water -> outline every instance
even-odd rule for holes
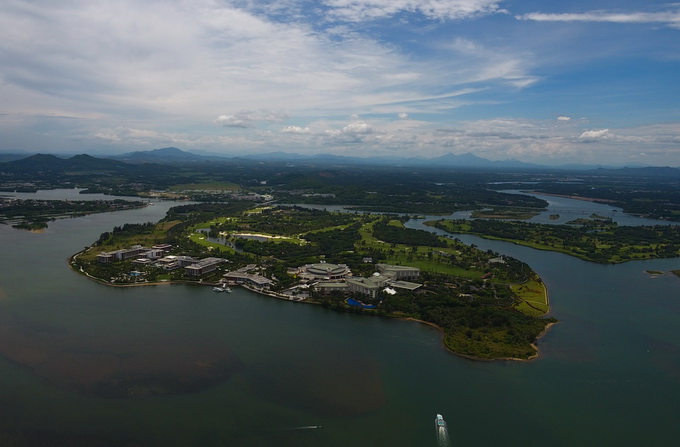
[[[594,214],[611,219],[620,225],[631,226],[656,225],[680,225],[680,222],[663,221],[641,217],[624,213],[622,208],[609,205],[586,201],[534,193],[526,193],[519,190],[505,190],[500,192],[529,195],[541,198],[548,202],[548,206],[536,216],[526,220],[528,222],[547,224],[565,224],[570,221],[581,218],[589,219]],[[297,204],[298,206],[337,212],[364,213],[346,205],[319,205]],[[425,220],[452,219],[471,219],[472,211],[457,211],[449,215],[428,215]],[[558,215],[557,219],[551,219],[552,215]]]
[[[631,226],[652,225],[678,225],[680,222],[662,221],[632,215],[624,213],[622,208],[609,205],[586,201],[534,193],[525,193],[519,190],[507,190],[502,192],[520,194],[524,194],[538,197],[548,202],[548,206],[545,211],[526,221],[538,223],[564,224],[572,220],[582,218],[588,218],[593,214],[609,218],[621,225]],[[550,215],[559,215],[558,219],[551,219]]]
[[[0,445],[7,446],[120,446],[436,446],[438,441],[432,422],[438,412],[448,421],[450,445],[544,445],[561,446],[584,445],[676,445],[680,430],[676,420],[680,409],[680,278],[670,275],[651,277],[643,271],[680,269],[680,259],[667,259],[608,266],[589,263],[560,254],[464,235],[460,239],[525,260],[544,278],[549,290],[554,315],[560,320],[539,343],[540,358],[531,362],[473,362],[443,351],[437,331],[416,323],[330,312],[317,306],[280,301],[234,287],[232,294],[214,293],[211,287],[169,285],[134,288],[111,288],[94,283],[69,270],[65,259],[116,225],[158,220],[173,203],[161,202],[147,208],[55,221],[41,235],[0,226],[0,355]],[[137,392],[131,396],[114,395],[122,390]]]
[[[81,194],[82,188],[74,188],[72,189],[40,190],[35,193],[13,192],[0,192],[0,196],[5,197],[11,197],[19,199],[52,200],[114,200],[119,199],[135,201],[146,200],[138,197],[128,196],[115,196],[98,193],[94,194]]]

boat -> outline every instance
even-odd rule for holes
[[[435,423],[437,429],[441,428],[439,427],[447,428],[447,425],[441,414],[437,414],[436,416]]]
[[[225,292],[230,293],[233,291],[225,284],[224,283],[221,287],[215,286],[217,287],[213,287],[213,291],[218,292]]]

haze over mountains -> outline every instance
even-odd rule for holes
[[[57,156],[49,154],[37,154],[28,156],[24,154],[0,154],[0,167],[4,170],[42,170],[46,171],[91,169],[108,170],[124,169],[136,164],[152,163],[159,164],[193,164],[216,163],[251,162],[316,163],[340,165],[372,165],[480,169],[517,169],[598,170],[616,172],[623,170],[627,173],[632,174],[662,176],[680,176],[680,169],[669,167],[610,167],[579,165],[547,166],[527,163],[512,159],[497,161],[488,160],[469,153],[458,155],[450,153],[435,158],[413,157],[408,158],[392,157],[351,157],[326,154],[304,155],[294,153],[280,152],[234,156],[224,156],[189,152],[173,147],[167,147],[148,151],[139,151],[99,158],[84,154],[72,156]]]

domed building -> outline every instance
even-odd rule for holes
[[[300,276],[310,279],[326,280],[341,279],[351,275],[351,271],[347,265],[343,264],[335,264],[322,262],[320,263],[308,264],[300,268]]]

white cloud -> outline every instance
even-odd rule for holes
[[[680,29],[680,10],[657,12],[614,12],[598,10],[581,13],[546,13],[536,12],[515,16],[519,20],[526,20],[548,22],[592,22],[625,23],[634,23],[641,24],[646,23],[661,24]]]
[[[280,122],[290,117],[288,113],[284,111],[266,110],[260,110],[258,111],[240,111],[231,115],[220,115],[217,119],[213,120],[215,124],[225,127],[238,127],[242,128],[251,127],[257,122]]]
[[[243,128],[250,127],[253,125],[249,121],[240,119],[234,115],[221,115],[216,119],[214,121],[215,124],[225,127],[239,127]]]
[[[483,83],[493,80],[501,83],[508,84],[515,88],[525,88],[539,81],[539,77],[529,74],[534,62],[531,54],[513,49],[505,48],[501,46],[491,47],[466,38],[457,38],[442,47],[452,52],[451,64],[435,68],[434,73],[445,73],[450,79],[454,79],[461,83]]]
[[[348,108],[359,102],[378,85],[393,90],[380,100],[398,100],[404,93],[398,90],[416,76],[406,58],[374,40],[353,36],[332,39],[303,23],[287,24],[271,22],[224,3],[205,0],[149,3],[135,0],[74,2],[43,5],[9,0],[0,4],[0,60],[3,98],[10,89],[16,97],[13,107],[27,113],[57,107],[71,111],[79,109],[105,110],[109,115],[190,116],[204,120],[211,116],[225,115],[221,121],[228,125],[248,125],[235,113],[220,113],[226,103],[233,110]]]
[[[283,128],[282,127],[281,132],[285,133],[300,134],[311,134],[312,130],[308,127],[292,126],[287,126]]]
[[[535,82],[525,56],[503,49],[493,49],[465,40],[451,46],[443,59],[415,58],[399,51],[399,47],[349,28],[318,29],[304,21],[278,22],[254,13],[260,3],[205,0],[178,0],[171,2],[145,2],[140,0],[51,2],[47,4],[8,0],[0,3],[0,95],[3,99],[2,110],[16,118],[35,115],[83,116],[90,122],[79,124],[68,137],[89,135],[100,140],[97,132],[114,124],[128,129],[151,127],[164,134],[174,126],[210,133],[209,124],[235,129],[230,132],[254,132],[264,124],[282,122],[292,114],[298,118],[348,115],[352,113],[393,115],[415,113],[440,113],[474,102],[473,95],[493,86],[525,86]],[[332,11],[368,8],[388,15],[401,11],[414,11],[433,18],[469,17],[499,10],[495,0],[443,0],[347,1],[333,0],[328,3]],[[278,15],[294,2],[280,0],[266,7],[266,14]],[[349,127],[346,134],[369,131],[357,124]]]
[[[172,145],[210,150],[299,150],[308,152],[353,153],[353,155],[419,153],[427,156],[474,151],[478,155],[496,159],[518,156],[529,160],[573,160],[608,155],[623,160],[633,150],[661,158],[666,153],[667,164],[680,165],[678,125],[616,128],[616,113],[596,111],[601,126],[612,131],[587,128],[593,126],[575,117],[549,116],[543,121],[516,118],[459,121],[470,110],[472,117],[496,116],[505,112],[534,117],[540,110],[566,111],[561,90],[553,96],[552,86],[523,95],[523,90],[541,80],[533,73],[568,74],[564,40],[571,38],[568,32],[521,35],[534,27],[497,17],[477,21],[473,26],[445,23],[448,20],[481,19],[482,16],[503,13],[501,0],[69,0],[59,2],[0,1],[0,149],[24,149],[23,141],[32,141],[31,149],[90,150],[99,146],[113,152]],[[675,26],[677,6],[670,13],[616,15],[600,11],[567,16],[536,13],[518,17],[524,20],[634,22]],[[664,121],[676,119],[675,109],[654,105],[656,115],[644,115],[654,99],[630,107],[640,111],[639,116],[663,116]],[[568,44],[581,59],[597,59],[588,35],[588,48]],[[629,40],[612,49],[610,41],[598,43],[611,56],[620,51],[628,57]],[[568,111],[579,113],[578,94]],[[384,19],[369,27],[359,20]],[[662,33],[670,48],[673,32]],[[677,51],[663,60],[678,61]],[[657,51],[656,40],[645,47]],[[501,34],[513,27],[517,34]],[[561,88],[589,86],[565,84]],[[645,99],[643,89],[634,96]]]
[[[603,129],[599,130],[592,130],[584,131],[579,137],[580,140],[584,142],[593,142],[610,138],[611,136],[609,129]]]
[[[499,0],[325,0],[324,3],[332,9],[331,13],[334,17],[350,21],[360,21],[393,16],[400,12],[406,12],[419,13],[431,19],[446,20],[452,20],[465,19],[505,11],[498,8]]]
[[[361,121],[356,121],[349,124],[342,129],[342,132],[348,134],[370,134],[373,130],[370,125],[365,122]]]

